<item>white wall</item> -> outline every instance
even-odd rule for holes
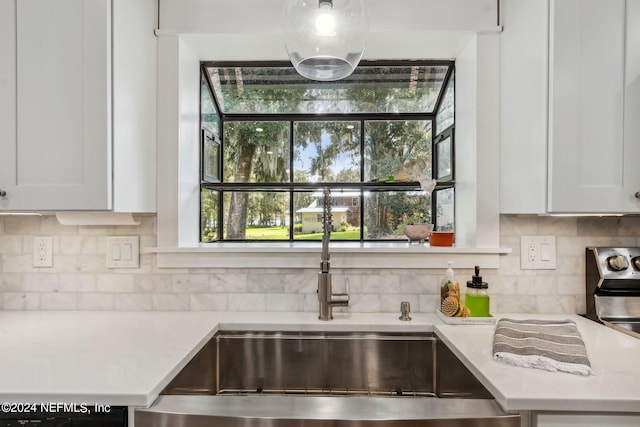
[[[456,226],[456,240],[470,246],[485,247],[498,247],[499,170],[498,165],[499,148],[498,139],[499,107],[497,93],[499,93],[499,70],[498,35],[490,33],[476,35],[456,58],[456,122],[455,133]]]
[[[494,0],[449,0],[445,2],[437,0],[365,0],[371,16],[369,37],[363,59],[452,59],[465,46],[476,32],[497,31],[498,2]],[[162,0],[160,4],[160,17],[159,34],[181,35],[200,58],[219,60],[287,60],[282,31],[284,0],[220,0],[216,1],[198,0]]]
[[[159,40],[158,109],[158,166],[157,183],[159,216],[158,227],[163,231],[159,236],[158,244],[162,246],[171,246],[193,244],[199,241],[199,220],[185,221],[178,227],[179,218],[199,218],[199,187],[200,181],[198,160],[200,155],[199,95],[200,89],[199,59],[182,39],[172,36],[160,36]]]
[[[504,27],[500,35],[500,151],[501,160],[500,167],[500,213],[546,213],[547,156],[548,92],[548,86],[549,2],[538,0],[501,0],[501,11]]]
[[[456,58],[456,92],[455,177],[456,181],[455,198],[456,221],[455,226],[457,239],[474,242],[476,227],[475,218],[477,214],[477,199],[476,195],[478,186],[476,181],[477,173],[476,161],[477,151],[477,137],[478,119],[476,113],[478,102],[477,73],[478,65],[477,48],[478,40],[476,36]]]

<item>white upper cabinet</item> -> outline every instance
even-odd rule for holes
[[[552,8],[550,27],[550,64],[549,181],[549,212],[632,212],[640,209],[640,204],[633,194],[640,189],[640,183],[636,182],[637,188],[631,191],[624,166],[625,150],[624,125],[625,107],[625,0],[555,0],[551,2]]]
[[[622,199],[629,211],[640,212],[640,202],[635,194],[640,191],[640,55],[640,0],[627,0],[626,33],[625,79],[624,98],[624,126],[623,165],[624,171]]]
[[[548,104],[547,90],[548,86],[548,2],[539,0],[501,0],[501,12],[503,30],[500,36],[500,211],[504,213],[542,213],[546,211],[547,184],[546,175],[547,149],[546,151]]]
[[[0,50],[3,54],[1,88],[9,95],[0,102],[3,154],[0,160],[0,190],[7,193],[0,201],[0,210],[108,210],[146,212],[155,210],[155,186],[151,186],[155,173],[155,94],[156,56],[154,34],[154,2],[110,0],[0,0],[2,36]],[[140,37],[122,40],[121,33]],[[135,28],[139,33],[148,32],[142,37],[126,28]]]
[[[111,73],[110,36],[111,29],[109,0],[93,0],[85,2],[81,0],[21,0],[16,2],[17,32],[17,140],[15,188],[8,194],[9,207],[15,202],[16,208],[81,209],[108,209],[112,208],[110,194],[111,188],[110,165],[111,145],[110,113]]]
[[[9,183],[13,184],[15,180],[16,136],[16,35],[15,8],[15,0],[0,0],[0,132],[0,207],[4,205],[7,199],[2,197],[5,192],[10,193],[14,187],[9,188]]]
[[[640,54],[638,33],[640,24],[640,0],[553,0],[549,2],[509,0],[505,2],[503,14],[504,26],[502,69],[501,152],[501,213],[640,213],[640,201],[634,196],[640,189],[640,174],[635,166],[640,158],[640,92],[638,78],[640,71]],[[516,30],[524,42],[509,34],[512,27],[531,11],[529,25],[535,25],[540,37],[527,38]],[[517,69],[512,65],[525,62],[530,66]],[[541,114],[546,108],[547,120]],[[541,49],[549,53],[541,57]]]

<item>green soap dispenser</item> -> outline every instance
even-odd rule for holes
[[[465,296],[465,304],[470,312],[470,317],[490,317],[490,298],[488,292],[488,284],[482,281],[482,276],[480,276],[480,267],[475,265],[475,273],[472,277],[472,281],[467,281],[467,288]]]

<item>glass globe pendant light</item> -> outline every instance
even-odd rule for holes
[[[286,0],[284,11],[284,33],[286,50],[293,65],[299,74],[307,78],[320,81],[330,81],[339,80],[349,76],[355,69],[363,55],[369,26],[369,20],[365,0]]]

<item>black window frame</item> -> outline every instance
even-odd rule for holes
[[[293,127],[295,122],[312,121],[356,121],[360,123],[360,151],[364,154],[365,134],[365,121],[415,120],[431,121],[432,136],[431,145],[432,176],[435,180],[437,164],[436,144],[449,136],[451,141],[451,160],[452,172],[450,176],[436,180],[436,185],[431,195],[431,221],[434,225],[434,229],[438,229],[436,210],[436,191],[452,188],[455,193],[455,109],[453,125],[441,130],[436,127],[436,117],[446,93],[447,86],[455,74],[455,61],[437,60],[400,60],[398,61],[361,61],[359,66],[406,65],[448,65],[449,69],[443,81],[440,93],[431,113],[394,113],[308,114],[298,113],[276,114],[226,114],[222,112],[206,67],[210,66],[229,67],[249,67],[253,66],[274,67],[291,66],[290,62],[278,61],[238,61],[228,62],[206,61],[201,62],[201,79],[204,77],[218,117],[218,133],[214,136],[205,129],[201,129],[200,176],[200,211],[202,212],[202,190],[212,190],[218,193],[217,226],[217,242],[242,243],[253,242],[294,242],[294,227],[295,214],[293,194],[297,191],[315,191],[327,187],[332,190],[348,189],[360,192],[358,206],[364,206],[364,192],[389,191],[413,191],[420,190],[419,182],[391,183],[356,182],[295,183],[291,172],[288,183],[244,183],[225,182],[223,178],[224,123],[230,121],[274,121],[289,122],[291,130],[289,134],[290,153],[293,153],[294,141]],[[281,240],[224,239],[224,213],[223,204],[225,191],[251,192],[272,191],[289,193],[289,240]],[[205,142],[207,138],[213,139],[216,145],[219,177],[204,176],[204,156]],[[387,239],[365,239],[363,229],[365,209],[360,208],[360,240],[344,240],[350,242],[391,241]],[[202,244],[203,227],[201,214],[200,214],[199,240]],[[200,100],[200,123],[202,123],[202,98]],[[361,178],[364,165],[361,161]],[[289,161],[293,164],[293,155]]]

